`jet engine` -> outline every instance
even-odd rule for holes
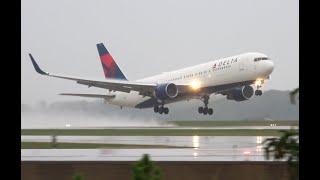
[[[227,95],[227,99],[232,100],[239,101],[243,101],[247,100],[253,96],[254,92],[254,91],[253,87],[249,86],[243,86],[241,87],[237,87],[229,91],[229,93]]]
[[[165,84],[161,84],[156,87],[154,94],[157,99],[163,100],[167,99],[171,99],[175,98],[178,94],[178,89],[176,85],[172,83],[167,83]]]

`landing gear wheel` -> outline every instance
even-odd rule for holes
[[[164,114],[168,114],[169,112],[169,108],[165,107],[167,108],[164,108]]]
[[[261,96],[262,95],[262,91],[260,90],[256,90],[255,93],[256,96]]]
[[[158,106],[154,106],[154,111],[155,113],[159,112],[159,107]]]
[[[208,112],[208,108],[206,106],[203,110],[203,114],[206,115]]]
[[[160,107],[158,111],[160,115],[161,114],[164,112],[164,108],[162,107]]]
[[[203,107],[199,107],[198,110],[198,111],[201,115],[203,112]]]
[[[213,110],[212,108],[208,108],[209,100],[210,96],[209,98],[209,95],[204,95],[202,98],[203,104],[204,102],[204,107],[198,107],[198,113],[200,114],[207,115],[207,114],[211,115],[213,114]]]

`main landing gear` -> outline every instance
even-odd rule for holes
[[[207,115],[207,114],[211,115],[213,114],[213,110],[212,108],[208,108],[208,106],[209,96],[207,95],[203,97],[203,101],[205,105],[204,107],[199,107],[198,109],[198,113],[200,114]]]
[[[167,107],[162,106],[164,105],[159,106],[155,105],[154,107],[154,111],[155,113],[164,114],[162,113],[167,114],[169,113],[169,108]]]

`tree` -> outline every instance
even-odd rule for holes
[[[74,180],[84,180],[84,179],[83,175],[79,173],[75,173],[72,178]]]
[[[295,102],[296,96],[299,96],[299,87],[290,92],[290,101],[292,104],[296,104],[296,100]]]
[[[265,149],[265,154],[267,159],[270,159],[270,155],[273,154],[274,159],[278,159],[289,158],[287,159],[289,162],[298,161],[299,159],[299,150],[298,135],[299,135],[298,131],[292,130],[286,131],[288,130],[286,130],[280,131],[284,134],[281,137],[277,138],[268,138],[262,143],[267,145],[263,148]]]
[[[280,132],[284,133],[280,137],[276,138],[269,138],[262,142],[267,145],[264,148],[265,155],[267,159],[270,159],[271,154],[272,155],[274,159],[278,160],[286,158],[289,165],[289,171],[292,179],[296,179],[298,177],[299,173],[298,169],[299,167],[299,144],[298,140],[299,132],[295,130],[291,129],[292,130],[284,130]]]
[[[159,167],[155,166],[153,162],[150,159],[148,154],[144,154],[141,160],[134,165],[133,170],[133,179],[136,180],[160,180],[162,175],[162,173]]]

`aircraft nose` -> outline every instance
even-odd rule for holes
[[[269,61],[271,60],[265,62],[265,69],[267,74],[271,74],[274,68],[274,64],[273,61]]]

